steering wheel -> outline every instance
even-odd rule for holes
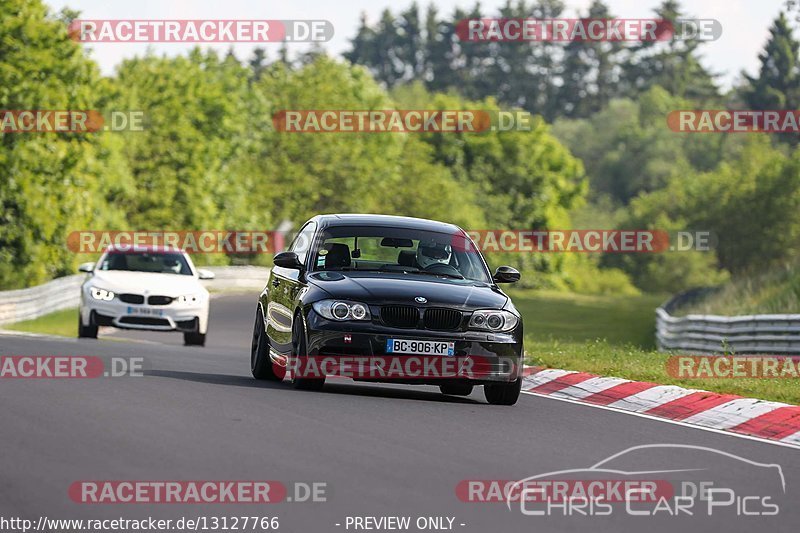
[[[428,272],[435,273],[439,273],[447,275],[456,276],[461,276],[460,272],[455,268],[448,264],[434,263],[422,269]]]

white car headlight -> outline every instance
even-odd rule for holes
[[[502,310],[475,310],[470,320],[469,325],[469,329],[478,330],[494,331],[496,332],[513,330],[519,322],[519,318],[511,312]]]
[[[114,299],[115,294],[114,292],[97,287],[92,286],[90,289],[90,293],[94,299],[99,300],[106,301],[110,301]]]
[[[188,295],[182,295],[176,298],[177,302],[183,304],[193,304],[198,303],[202,300],[202,296],[197,294],[192,294]]]
[[[312,304],[313,309],[319,314],[325,318],[338,321],[357,320],[371,320],[371,316],[368,307],[364,304],[356,302],[337,300],[322,300]]]

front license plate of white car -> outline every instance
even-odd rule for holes
[[[136,315],[157,316],[162,316],[164,311],[157,309],[145,308],[127,307],[127,313]]]
[[[433,355],[454,356],[454,342],[445,342],[421,340],[399,339],[390,339],[387,339],[386,350],[387,354]]]

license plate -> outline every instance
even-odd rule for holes
[[[386,350],[387,354],[435,355],[454,356],[454,342],[445,342],[421,340],[399,339],[391,339],[387,339]]]
[[[127,307],[127,314],[139,315],[156,316],[162,316],[164,311],[157,309],[145,308],[141,308]]]

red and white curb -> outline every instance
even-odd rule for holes
[[[800,447],[800,406],[674,386],[609,377],[603,377],[583,372],[525,367],[522,390],[529,393],[573,401],[651,416],[717,430],[769,440]]]

